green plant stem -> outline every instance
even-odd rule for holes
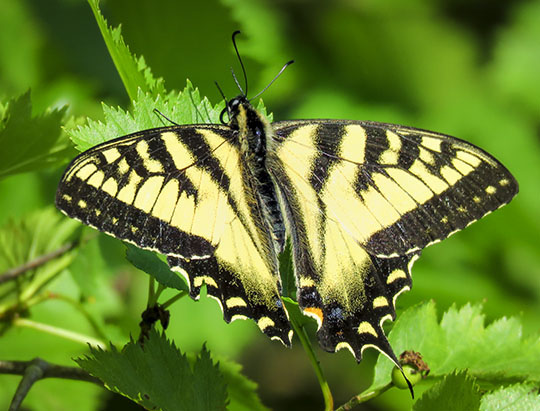
[[[148,294],[147,307],[151,307],[155,305],[157,299],[156,298],[155,286],[155,281],[153,277],[149,275],[149,285]]]
[[[163,303],[162,306],[163,309],[166,309],[175,302],[180,299],[187,295],[187,292],[183,291],[180,292]]]
[[[106,344],[100,340],[86,335],[57,327],[41,323],[31,320],[23,318],[18,318],[13,321],[14,326],[24,327],[34,329],[54,335],[70,340],[81,343],[85,345],[89,344],[106,350]]]
[[[89,324],[92,328],[100,340],[109,341],[105,333],[94,317],[92,316],[80,302],[64,295],[60,294],[54,294],[48,298],[53,298],[58,300],[63,301],[69,304],[85,317]],[[31,304],[31,301],[28,302],[28,308]]]
[[[353,409],[353,408],[361,403],[368,401],[380,395],[386,391],[394,385],[391,382],[386,385],[376,390],[363,393],[357,395],[353,397],[346,403],[335,410],[338,411],[349,411]]]
[[[300,325],[291,317],[291,324],[296,333],[299,338],[302,345],[307,354],[314,369],[322,392],[325,404],[325,411],[332,411],[334,408],[333,397],[330,388],[321,368],[320,364],[315,354],[312,346],[304,327]]]

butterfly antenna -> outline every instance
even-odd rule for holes
[[[156,108],[154,108],[153,111],[156,115],[160,116],[160,118],[164,119],[177,126],[180,125],[169,118]]]
[[[274,79],[271,80],[268,85],[264,87],[265,88],[249,100],[250,102],[261,95],[262,94],[277,80],[287,67],[294,63],[294,60],[290,60],[285,64],[274,78]]]
[[[248,87],[248,83],[246,71],[237,46],[236,40],[236,36],[241,33],[238,29],[237,31],[236,30],[232,35],[232,40],[236,54],[241,66],[245,82],[245,89],[243,90],[238,81],[234,73],[235,72],[231,69],[234,80],[238,87],[241,92],[242,92],[243,96],[247,97]]]
[[[202,114],[198,109],[197,105],[194,100],[193,95],[193,89],[190,89],[189,96],[193,107],[194,107],[196,115],[196,118],[195,120],[197,123],[200,116],[202,122],[203,121],[204,121],[203,115]]]
[[[223,120],[223,116],[226,111],[229,118],[229,120],[231,116],[228,104],[228,101],[224,93],[218,83],[215,80],[215,84],[223,99],[225,103],[225,108],[221,111],[220,116],[220,121],[222,124],[226,124],[227,123]]]

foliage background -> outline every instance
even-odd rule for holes
[[[512,204],[439,245],[427,249],[413,269],[414,289],[398,299],[398,312],[417,302],[434,299],[440,311],[470,302],[483,304],[488,321],[503,316],[520,316],[526,335],[538,332],[540,305],[540,137],[540,1],[437,0],[389,1],[228,0],[174,1],[114,0],[100,5],[111,26],[122,24],[122,33],[131,50],[144,57],[156,76],[164,77],[168,89],[182,89],[187,77],[214,103],[221,99],[214,85],[215,79],[229,97],[238,93],[230,76],[229,66],[240,72],[229,39],[235,28],[244,31],[238,42],[247,67],[251,94],[262,89],[288,59],[297,61],[264,95],[265,103],[276,119],[303,118],[349,118],[399,123],[438,131],[464,138],[492,153],[513,172],[520,184],[520,193]],[[107,51],[87,2],[80,0],[5,0],[0,3],[0,102],[32,89],[33,113],[68,104],[66,117],[74,123],[103,117],[100,101],[129,108],[129,101]],[[321,408],[319,388],[309,363],[297,343],[291,351],[265,339],[251,322],[224,323],[217,303],[204,297],[198,303],[185,299],[173,306],[169,335],[183,351],[199,350],[205,340],[212,353],[239,360],[246,374],[259,384],[259,392],[265,404],[275,409]],[[147,276],[127,265],[122,245],[100,234],[72,256],[74,262],[47,288],[85,304],[88,310],[103,319],[108,338],[123,344],[136,330],[146,299]],[[65,218],[50,210],[57,182],[71,154],[67,149],[62,158],[36,171],[8,175],[0,180],[0,219],[2,247],[0,273],[27,260],[32,248],[53,238]],[[52,362],[73,365],[71,359],[87,352],[86,346],[23,327],[12,327],[0,337],[0,359],[28,360],[38,355]],[[86,383],[48,380],[39,382],[24,403],[33,409],[104,409],[112,406],[112,396]],[[359,366],[346,351],[336,354],[318,353],[338,404],[369,385],[376,356],[370,349]],[[30,314],[34,320],[91,335],[92,331],[82,317],[67,302],[53,299],[35,306]],[[374,409],[400,409],[410,401],[408,393],[391,390],[368,405]],[[18,377],[0,375],[0,407],[7,406],[18,381]],[[26,221],[31,228],[41,224],[42,230],[27,238],[17,221]],[[30,145],[38,144],[30,133],[17,143],[22,152]]]

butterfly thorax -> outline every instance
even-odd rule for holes
[[[271,125],[265,117],[254,109],[245,97],[240,96],[233,99],[227,104],[231,117],[230,126],[237,130],[238,140],[246,171],[249,175],[249,179],[254,185],[253,190],[261,207],[265,219],[273,235],[274,244],[278,253],[283,250],[285,241],[285,228],[282,211],[279,204],[274,183],[266,167],[267,149],[267,139],[271,138],[273,131]]]

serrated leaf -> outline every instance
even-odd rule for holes
[[[434,385],[421,396],[413,407],[413,411],[430,411],[444,409],[459,411],[470,411],[479,410],[481,395],[478,387],[474,379],[465,372],[459,372],[446,375],[443,380]]]
[[[228,410],[233,411],[263,411],[267,409],[261,402],[256,392],[257,388],[257,384],[242,374],[242,368],[240,364],[227,360],[219,359],[220,369],[227,384],[228,396],[230,401],[227,407]]]
[[[83,151],[100,143],[141,130],[172,125],[165,119],[154,111],[156,109],[176,123],[181,124],[212,123],[220,123],[219,116],[224,106],[223,101],[213,107],[206,98],[201,98],[198,89],[194,88],[188,80],[184,91],[155,96],[139,91],[137,98],[133,103],[133,108],[131,112],[127,112],[122,109],[103,105],[104,115],[104,122],[89,120],[87,125],[68,131],[78,150]]]
[[[132,54],[125,42],[121,34],[121,27],[111,28],[101,13],[98,0],[88,0],[93,12],[110,55],[121,78],[128,94],[131,100],[136,100],[139,88],[144,92],[148,92],[155,96],[165,92],[163,81],[161,78],[154,78],[149,67],[147,66],[143,57],[138,58]]]
[[[9,101],[0,120],[0,143],[2,147],[0,151],[0,179],[9,175],[53,167],[65,161],[75,154],[66,136],[62,130],[62,119],[65,113],[65,108],[58,110],[52,110],[33,116],[32,111],[32,105],[30,91]]]
[[[111,390],[127,397],[146,408],[178,411],[187,410],[225,410],[227,399],[226,385],[218,365],[214,365],[206,348],[204,347],[192,366],[185,355],[180,352],[173,343],[163,335],[151,330],[143,346],[133,341],[127,344],[120,352],[112,345],[110,352],[91,347],[91,355],[75,360],[83,369],[100,379]]]
[[[481,306],[466,305],[460,309],[452,307],[444,314],[440,323],[438,323],[435,303],[431,301],[410,308],[399,317],[389,335],[389,341],[397,354],[409,350],[420,352],[430,369],[430,376],[441,376],[458,369],[468,369],[470,373],[481,381],[494,383],[531,380],[540,381],[540,339],[538,335],[523,340],[521,324],[517,318],[502,318],[486,326]],[[380,355],[375,368],[374,380],[369,390],[380,388],[390,382],[390,375],[393,364]]]
[[[503,387],[487,394],[482,397],[480,408],[481,411],[489,411],[498,410],[511,411],[534,410],[540,410],[540,403],[539,386],[529,383],[527,384],[518,384],[507,387]]]
[[[130,244],[126,244],[126,258],[137,268],[145,272],[153,277],[161,284],[167,287],[177,289],[177,290],[189,292],[189,288],[185,280],[177,274],[170,270],[169,266],[163,261],[158,258],[153,252],[141,249]]]

